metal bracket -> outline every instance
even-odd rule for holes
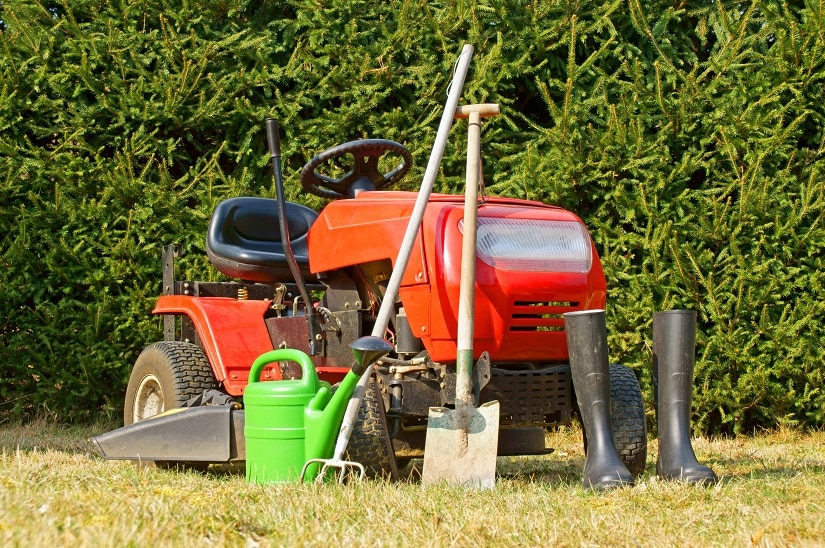
[[[473,403],[477,408],[480,404],[480,393],[490,381],[492,376],[491,365],[491,360],[488,352],[484,351],[480,356],[472,368],[471,379]],[[456,381],[455,365],[446,366],[439,364],[433,364],[440,379],[441,407],[450,406],[455,405]]]
[[[286,307],[284,303],[285,293],[286,295],[287,288],[284,284],[280,284],[274,287],[274,294],[272,303],[271,308],[276,311],[278,317],[281,317],[281,313]]]
[[[163,284],[162,295],[170,295],[174,294],[175,287],[174,268],[174,259],[180,256],[180,247],[176,244],[171,244],[162,246],[162,282]]]
[[[473,396],[474,404],[477,408],[480,404],[480,394],[483,389],[489,382],[491,378],[491,362],[489,353],[485,351],[481,355],[477,361],[473,370],[472,378]]]
[[[319,305],[316,309],[322,319],[321,324],[321,329],[324,331],[328,331],[340,333],[341,331],[341,323],[337,315],[327,308]]]
[[[180,248],[177,244],[162,245],[162,295],[171,295],[175,294],[175,284],[174,259],[180,255]],[[163,315],[163,332],[165,341],[174,341],[176,337],[176,319],[174,315],[168,314]]]

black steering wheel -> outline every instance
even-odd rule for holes
[[[364,139],[345,143],[329,149],[311,159],[303,168],[300,176],[301,184],[306,191],[320,197],[329,199],[352,198],[361,190],[378,190],[401,179],[409,170],[413,162],[411,152],[401,144],[386,139]],[[338,179],[318,172],[318,168],[331,161],[347,157],[352,156],[351,170]],[[396,168],[387,173],[382,173],[378,165],[379,160],[386,152],[399,156],[401,161]],[[350,169],[347,163],[344,169]]]

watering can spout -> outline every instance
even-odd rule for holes
[[[374,336],[365,336],[357,339],[349,345],[354,354],[357,363],[352,369],[359,378],[369,365],[387,355],[394,348],[387,341],[382,338]]]

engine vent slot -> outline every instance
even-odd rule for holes
[[[579,302],[557,301],[515,301],[512,310],[510,326],[509,330],[516,332],[564,332],[564,327],[563,313],[578,310]]]

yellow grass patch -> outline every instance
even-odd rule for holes
[[[0,545],[177,546],[368,546],[380,545],[453,546],[570,546],[587,545],[700,546],[822,544],[825,538],[825,434],[783,430],[752,437],[694,440],[698,459],[712,466],[722,479],[717,486],[706,488],[661,481],[655,477],[656,442],[651,439],[648,466],[635,487],[599,495],[580,488],[582,459],[581,432],[574,428],[548,434],[548,445],[555,448],[554,454],[538,457],[500,457],[496,490],[478,492],[443,486],[423,489],[419,482],[420,460],[405,470],[409,478],[399,483],[369,482],[351,485],[248,485],[239,469],[214,467],[205,475],[140,468],[126,462],[107,462],[92,454],[84,438],[107,428],[67,431],[42,423],[35,428],[7,427],[0,429]]]

